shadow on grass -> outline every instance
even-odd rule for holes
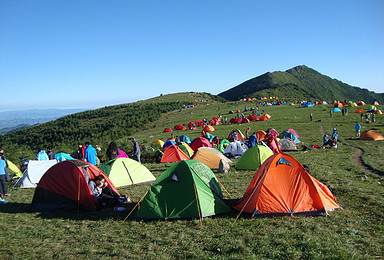
[[[14,203],[10,202],[5,204],[0,205],[0,213],[13,214],[36,214],[35,216],[36,218],[51,219],[58,219],[81,220],[89,220],[94,221],[112,219],[119,221],[125,219],[129,212],[133,209],[136,204],[134,203],[127,203],[122,206],[127,209],[124,211],[116,211],[112,208],[108,208],[96,211],[86,210],[66,209],[68,210],[61,209],[36,212],[31,209],[31,204],[27,203]],[[131,217],[126,220],[133,219]]]

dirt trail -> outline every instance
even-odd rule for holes
[[[370,165],[365,164],[362,158],[363,153],[364,153],[363,149],[360,148],[340,141],[343,145],[351,146],[355,148],[356,150],[355,154],[352,157],[353,162],[358,166],[364,171],[368,173],[376,174],[380,175],[384,175],[384,173],[380,171],[378,171],[369,166]],[[324,125],[320,125],[320,129],[323,134],[324,134]]]

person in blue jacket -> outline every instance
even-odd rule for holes
[[[7,167],[6,161],[4,160],[0,157],[0,193],[3,195],[8,196],[6,182],[6,172],[5,168]]]
[[[336,141],[337,143],[338,137],[338,133],[336,128],[333,128],[332,139]]]
[[[97,163],[96,159],[97,153],[95,148],[90,145],[90,142],[85,142],[85,146],[86,148],[84,152],[84,156],[85,160],[86,161],[94,165],[98,164]]]
[[[49,160],[49,158],[47,154],[43,149],[39,148],[38,151],[38,153],[36,155],[36,160],[43,161]]]
[[[248,144],[249,148],[250,148],[257,145],[258,144],[258,140],[256,134],[256,132],[254,132],[249,138]]]
[[[356,135],[355,133],[356,137],[360,137],[360,135],[361,125],[357,122],[356,121],[355,127]]]

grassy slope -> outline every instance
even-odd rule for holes
[[[3,231],[3,238],[0,243],[3,258],[49,258],[53,257],[66,258],[126,258],[140,257],[175,258],[282,258],[371,258],[384,256],[383,248],[384,226],[383,177],[363,172],[350,158],[357,150],[350,145],[370,147],[370,155],[365,159],[373,168],[384,172],[384,168],[381,162],[383,142],[366,142],[358,140],[348,140],[354,136],[354,123],[360,116],[352,113],[342,118],[341,113],[329,118],[329,106],[319,106],[312,108],[302,108],[286,106],[264,108],[272,116],[272,120],[265,122],[254,122],[244,125],[217,126],[214,134],[224,138],[234,127],[244,131],[249,126],[254,130],[274,128],[279,132],[287,128],[294,128],[305,145],[320,144],[323,131],[330,133],[333,127],[338,127],[342,143],[336,151],[327,149],[295,152],[291,154],[303,164],[308,165],[313,176],[333,189],[343,209],[330,213],[330,217],[284,217],[250,220],[248,215],[243,214],[231,229],[237,213],[207,218],[203,221],[204,227],[200,227],[199,220],[155,221],[136,221],[130,218],[122,224],[127,212],[114,213],[109,210],[98,212],[79,212],[65,211],[34,213],[29,212],[29,207],[33,194],[33,190],[13,190],[9,199],[11,203],[0,206],[0,226]],[[186,110],[174,111],[151,123],[146,130],[136,134],[141,144],[149,144],[154,140],[160,138],[164,140],[170,136],[161,132],[166,127],[172,127],[178,123],[186,123],[193,119],[210,118],[220,112],[224,117],[229,110],[244,109],[245,103],[212,104]],[[241,198],[253,176],[254,171],[237,171],[232,168],[228,174],[216,174],[233,198]],[[149,186],[140,186],[121,190],[137,201],[143,196]],[[158,177],[165,169],[164,164],[148,164],[146,166]],[[378,116],[374,127],[383,134],[384,116]],[[199,136],[200,131],[173,132],[176,134],[186,134],[192,138]],[[314,122],[309,122],[309,113],[313,113]],[[124,137],[116,141],[122,143],[128,142]],[[368,175],[366,182],[361,179],[362,175]]]

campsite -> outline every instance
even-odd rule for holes
[[[107,128],[94,133],[91,142],[101,147],[100,156],[102,164],[106,164],[105,151],[110,141],[114,139],[127,153],[132,147],[129,137],[134,136],[141,146],[151,147],[152,143],[159,146],[172,136],[186,135],[191,141],[201,136],[202,127],[196,125],[197,130],[175,130],[174,125],[188,126],[188,122],[221,116],[228,117],[228,124],[214,125],[214,131],[208,133],[226,139],[233,130],[245,133],[248,126],[254,132],[273,128],[278,133],[294,128],[300,138],[300,143],[296,143],[297,150],[287,149],[285,153],[307,167],[309,174],[332,191],[340,207],[321,216],[305,216],[290,214],[283,216],[253,218],[251,213],[239,211],[231,208],[245,193],[257,170],[247,166],[235,167],[240,158],[233,158],[228,172],[218,172],[215,165],[210,169],[204,165],[208,177],[216,183],[211,187],[225,187],[219,197],[215,192],[208,196],[211,200],[223,196],[218,205],[219,214],[210,217],[212,209],[207,209],[207,217],[199,218],[199,206],[193,210],[196,217],[185,217],[180,212],[173,217],[147,219],[149,200],[143,196],[153,196],[162,189],[157,188],[150,191],[151,183],[144,182],[140,185],[130,185],[134,182],[120,184],[119,192],[130,197],[133,202],[125,204],[126,212],[115,212],[111,208],[98,211],[77,209],[66,210],[32,211],[31,205],[35,189],[10,188],[8,203],[0,205],[0,224],[2,231],[2,258],[124,258],[229,258],[233,259],[266,258],[377,258],[383,257],[384,217],[384,140],[361,140],[355,136],[354,124],[360,121],[360,114],[352,112],[357,108],[350,108],[350,114],[334,113],[331,118],[329,111],[334,108],[333,104],[317,104],[306,107],[299,101],[292,105],[287,104],[259,107],[271,117],[264,121],[230,124],[229,119],[237,115],[228,112],[254,107],[257,101],[224,101],[209,94],[188,92],[165,95],[126,106],[136,111],[137,118],[141,111],[136,107],[163,107],[163,111],[150,113],[151,121],[141,117],[139,122],[119,134],[117,128],[110,133]],[[11,133],[2,139],[7,156],[14,164],[20,164],[18,155],[32,158],[32,149],[28,150],[27,146],[7,145],[19,134],[24,134],[20,138],[33,142],[27,134],[36,131],[47,134],[50,128],[55,129],[55,124],[63,126],[72,120],[78,127],[78,135],[86,133],[81,128],[83,120],[95,121],[108,119],[112,124],[123,128],[131,122],[121,120],[121,114],[114,115],[108,111],[119,111],[122,105],[73,115],[34,127],[29,131]],[[179,155],[191,157],[179,149],[178,155],[170,154],[164,162],[156,162],[149,158],[154,153],[143,154],[143,164],[156,179],[155,184],[161,186],[160,176],[178,181],[185,177],[180,174],[174,174],[174,168],[186,166],[174,161]],[[78,137],[71,136],[68,128],[63,127],[55,142],[50,135],[48,140],[55,143],[54,152],[72,153]],[[322,136],[326,133],[330,135],[333,128],[337,128],[339,135],[338,148],[307,149],[312,146],[322,146]],[[179,187],[173,198],[181,201],[183,191],[191,197],[208,191],[200,190],[197,181],[195,193],[191,180],[200,179],[193,174],[187,180],[192,184],[187,187]],[[372,129],[384,135],[384,116],[377,114],[375,122],[361,122],[362,132]],[[91,130],[102,129],[101,123],[97,122]],[[135,207],[140,200],[145,202],[143,207]],[[358,107],[369,109],[370,104]],[[311,113],[314,121],[308,120]],[[251,111],[243,112],[248,116]],[[110,179],[117,178],[111,174]],[[168,128],[174,131],[163,131]]]

